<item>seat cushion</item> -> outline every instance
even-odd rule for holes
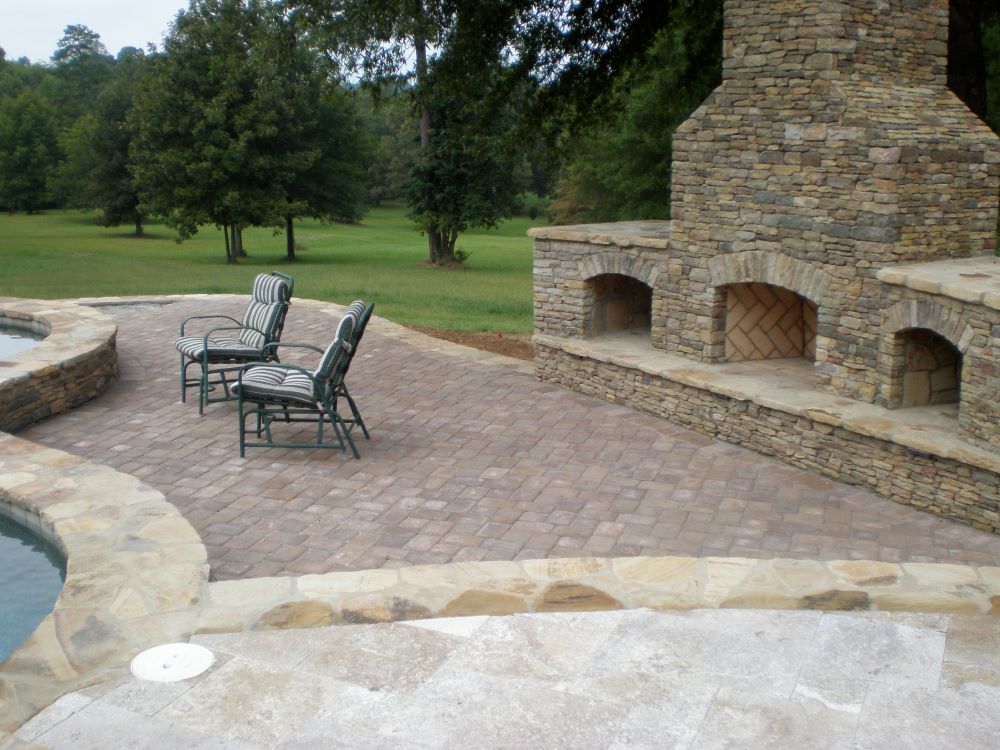
[[[257,398],[276,400],[287,400],[310,405],[317,402],[312,378],[303,372],[278,364],[270,364],[252,367],[242,373],[242,390],[238,384],[232,390],[237,393],[242,392],[243,398],[251,401]]]
[[[248,361],[261,358],[260,349],[248,345],[236,337],[209,337],[207,346],[209,361],[224,361],[234,359],[239,359]],[[202,360],[205,344],[205,336],[187,336],[176,340],[176,349],[186,356],[196,360]]]

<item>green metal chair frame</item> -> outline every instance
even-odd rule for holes
[[[203,415],[206,404],[232,400],[231,384],[226,375],[238,372],[243,365],[249,362],[267,361],[272,358],[277,361],[276,352],[268,349],[269,345],[280,340],[294,287],[294,279],[288,275],[274,270],[268,274],[260,274],[254,281],[255,287],[261,276],[284,279],[286,291],[273,326],[269,331],[261,330],[223,314],[196,315],[185,318],[180,325],[180,337],[185,337],[185,328],[191,321],[206,320],[226,320],[236,325],[212,327],[203,334],[200,356],[195,358],[181,352],[180,357],[181,402],[186,402],[186,390],[197,385],[199,392],[199,415]],[[212,337],[220,333],[239,334],[249,331],[259,334],[263,340],[258,350],[251,353],[228,352],[224,349],[212,348]],[[220,384],[224,395],[220,398],[211,398],[208,393]],[[197,378],[188,378],[187,371],[191,365],[198,365],[199,373]],[[213,382],[213,375],[218,378]]]
[[[355,426],[360,426],[368,439],[368,432],[358,413],[352,413],[352,419],[345,419],[337,410],[337,395],[343,395],[350,405],[353,401],[342,388],[344,378],[352,360],[354,334],[361,328],[359,315],[348,313],[340,323],[337,337],[327,350],[308,344],[273,342],[267,349],[295,348],[313,351],[330,358],[329,374],[320,373],[323,363],[314,371],[295,365],[273,361],[250,363],[241,366],[235,388],[238,405],[240,456],[244,458],[246,447],[325,448],[344,450],[349,447],[356,460],[361,457],[351,433]],[[307,404],[302,398],[246,392],[244,385],[244,376],[256,368],[269,368],[285,374],[295,373],[311,382],[313,401]],[[276,442],[271,427],[275,423],[316,423],[315,442]],[[250,415],[255,418],[254,428],[247,429],[247,419]],[[324,430],[327,423],[333,436],[325,440]],[[250,433],[255,436],[256,440],[247,440]],[[364,310],[370,318],[370,306]]]

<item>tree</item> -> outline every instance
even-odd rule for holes
[[[412,217],[428,239],[428,262],[447,266],[456,262],[455,241],[458,233],[471,226],[493,226],[516,206],[510,195],[520,163],[515,150],[516,140],[501,137],[495,124],[509,120],[510,108],[501,94],[508,77],[504,64],[505,45],[512,37],[516,16],[512,10],[527,3],[487,0],[289,0],[301,22],[324,40],[327,48],[363,74],[368,85],[377,90],[394,81],[406,81],[405,89],[412,97],[419,150],[410,167],[405,192]]]
[[[455,252],[459,233],[473,227],[495,227],[501,219],[512,215],[519,205],[519,194],[523,188],[523,149],[512,136],[517,118],[517,101],[495,96],[501,86],[505,71],[492,55],[482,55],[479,66],[467,67],[468,57],[460,52],[458,45],[450,45],[437,58],[426,84],[431,138],[418,154],[404,191],[412,217],[429,238],[430,263],[441,265],[460,263],[464,258]]]
[[[301,157],[294,162],[285,182],[286,200],[284,219],[286,238],[286,259],[295,260],[294,218],[304,216],[330,221],[351,222],[359,220],[367,206],[369,171],[373,158],[372,137],[362,128],[363,122],[352,98],[336,88],[323,85],[321,77],[314,77],[307,96],[299,102],[298,116],[293,117],[290,137],[301,151]]]
[[[686,0],[675,3],[670,26],[659,33],[649,50],[620,76],[607,98],[603,118],[582,132],[567,134],[564,150],[570,155],[549,214],[556,223],[668,218],[672,152],[672,133],[721,81],[721,3]]]
[[[57,49],[52,56],[52,61],[57,65],[69,65],[96,58],[105,58],[110,59],[107,49],[101,41],[100,35],[84,25],[67,25],[64,30],[64,34],[57,43]]]
[[[340,175],[353,175],[349,160],[362,156],[365,148],[357,147],[356,132],[344,123],[351,117],[348,106],[330,94],[329,71],[318,68],[318,59],[299,40],[277,6],[264,0],[193,0],[189,10],[179,14],[166,40],[164,53],[153,60],[151,74],[139,85],[133,119],[138,131],[131,150],[143,211],[159,213],[184,238],[196,232],[201,224],[211,222],[224,228],[228,262],[235,262],[242,251],[242,229],[246,226],[285,226],[291,238],[291,218],[300,215],[357,216],[358,210],[346,192],[364,194],[364,187],[346,186]],[[335,195],[342,205],[332,205]]]
[[[100,40],[100,35],[83,25],[70,25],[65,28],[63,37],[58,41],[52,60],[55,65],[55,78],[58,84],[57,98],[62,125],[67,126],[86,113],[90,104],[111,76],[114,61]]]
[[[143,235],[143,219],[136,182],[132,172],[131,144],[137,135],[134,122],[129,117],[140,78],[145,67],[145,54],[135,48],[122,50],[115,65],[112,78],[105,86],[95,102],[92,128],[89,133],[89,151],[93,162],[86,181],[84,192],[91,205],[100,211],[98,222],[103,226],[118,226],[122,224],[133,224],[136,235]]]
[[[0,203],[10,211],[23,210],[32,213],[44,207],[49,199],[49,178],[58,161],[59,152],[54,124],[55,113],[46,100],[32,90],[24,90],[17,97],[0,100]]]

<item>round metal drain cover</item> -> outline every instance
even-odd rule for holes
[[[131,671],[137,678],[157,682],[173,682],[188,679],[203,673],[211,667],[215,659],[214,654],[208,649],[198,645],[186,643],[171,643],[147,649],[135,656],[131,662]]]

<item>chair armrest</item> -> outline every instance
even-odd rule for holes
[[[272,342],[265,345],[263,349],[265,353],[271,350],[276,350],[282,347],[307,349],[322,354],[324,350],[314,345],[302,343],[294,343],[290,342],[286,343],[282,342]]]
[[[219,314],[212,314],[210,315],[189,316],[181,322],[179,333],[182,337],[185,333],[185,325],[192,320],[217,319],[226,319],[241,326],[240,322],[227,315]]]

